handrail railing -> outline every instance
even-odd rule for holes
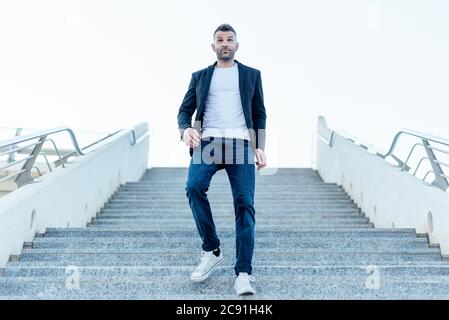
[[[22,162],[25,162],[21,169],[14,173],[8,174],[0,179],[1,182],[16,176],[15,182],[18,188],[19,187],[33,180],[33,178],[30,173],[34,167],[38,170],[39,175],[41,175],[39,168],[35,167],[34,164],[39,155],[44,155],[47,165],[49,165],[46,155],[41,150],[43,145],[47,140],[51,142],[59,159],[55,164],[56,167],[60,163],[64,168],[64,162],[68,157],[76,155],[84,156],[89,153],[86,150],[115,134],[123,130],[118,130],[95,142],[83,148],[80,147],[73,130],[68,127],[57,127],[57,128],[38,131],[26,135],[18,136],[16,132],[16,137],[11,138],[0,142],[0,156],[9,154],[8,163],[0,167],[0,171]],[[75,150],[69,154],[62,156],[58,149],[53,139],[47,139],[47,136],[62,132],[64,131],[68,132]],[[12,155],[19,152],[18,151],[35,146],[28,156],[17,161]],[[35,139],[40,139],[36,142],[34,142],[21,147],[16,147],[18,144]],[[132,132],[135,142],[135,133],[133,128]]]
[[[397,144],[397,142],[401,134],[405,134],[417,137],[429,141],[434,142],[448,146],[449,146],[449,140],[444,138],[438,137],[431,135],[412,130],[406,129],[401,129],[401,130],[397,132],[392,142],[388,152],[385,154],[380,156],[384,157],[384,158],[389,155],[393,152]]]
[[[123,130],[121,129],[120,129],[90,144],[83,148],[83,149],[87,149],[90,148],[95,145],[118,133],[119,132]],[[61,162],[63,166],[64,165],[64,161],[68,158],[72,156],[76,155],[76,152],[70,152],[72,153],[68,153],[60,158],[60,159],[55,162],[56,165],[60,164],[58,163]],[[134,134],[134,129],[132,131]]]
[[[79,146],[75,135],[73,131],[68,127],[56,127],[58,128],[44,130],[37,132],[28,134],[23,136],[19,136],[5,140],[0,142],[0,150],[9,146],[23,142],[39,138],[46,137],[47,135],[54,134],[59,132],[66,131],[70,134],[71,139],[76,151],[80,155],[85,155]]]
[[[427,156],[421,159],[418,166],[413,174],[415,176],[417,170],[423,159],[427,159],[432,167],[432,171],[434,174],[434,179],[431,184],[445,191],[449,186],[448,177],[444,173],[442,166],[449,168],[449,164],[448,164],[437,159],[435,155],[434,151],[436,151],[449,155],[449,151],[445,150],[431,146],[430,143],[431,142],[435,143],[449,147],[449,140],[444,138],[431,135],[412,130],[406,129],[401,129],[395,136],[392,142],[388,152],[384,154],[377,154],[384,159],[388,156],[392,154],[396,147],[400,136],[405,135],[413,136],[413,137],[421,139],[422,143],[415,144],[410,151],[406,161],[401,169],[403,171],[405,166],[414,150],[417,145],[423,146]]]
[[[423,160],[427,159],[431,165],[432,169],[425,174],[424,181],[429,173],[433,172],[434,178],[431,184],[445,191],[449,188],[449,177],[443,171],[442,166],[449,168],[449,163],[447,163],[437,159],[434,152],[437,151],[449,155],[449,151],[439,148],[430,145],[430,142],[449,147],[449,140],[444,138],[431,135],[408,129],[402,129],[395,134],[395,135],[387,153],[382,153],[368,144],[359,143],[360,146],[368,150],[371,149],[375,149],[374,154],[384,159],[390,156],[397,162],[402,171],[409,171],[411,168],[407,165],[412,153],[415,151],[417,146],[422,146],[428,156],[420,159],[417,167],[412,175],[415,176]],[[415,143],[409,153],[405,162],[404,162],[392,153],[395,151],[399,139],[402,135],[409,135],[421,139],[422,143]],[[331,133],[329,138],[324,137],[318,129],[318,136],[320,139],[331,147],[333,147],[332,141],[334,137],[335,130],[329,129]],[[339,133],[339,135],[355,144],[357,140],[354,138],[350,138],[347,134]],[[324,117],[319,116],[319,122],[322,125],[326,125]]]

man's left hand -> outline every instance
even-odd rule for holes
[[[260,149],[256,149],[255,152],[256,157],[257,161],[256,164],[258,168],[258,170],[262,169],[262,168],[266,167],[267,163],[266,156],[264,152],[264,150]]]

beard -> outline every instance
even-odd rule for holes
[[[225,54],[224,55],[221,51],[217,52],[217,59],[224,61],[228,61],[233,59],[235,55],[235,51],[231,49],[228,49],[229,53]]]

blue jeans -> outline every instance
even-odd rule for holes
[[[208,198],[206,193],[209,188],[211,179],[218,170],[225,169],[229,179],[232,191],[235,216],[236,240],[236,258],[235,273],[243,272],[252,273],[252,268],[251,264],[254,247],[255,212],[254,205],[255,175],[254,151],[248,140],[210,137],[205,140],[201,140],[200,147],[196,147],[189,166],[188,177],[185,189],[197,228],[203,243],[201,248],[205,251],[211,251],[217,249],[220,245],[220,241],[217,235]]]

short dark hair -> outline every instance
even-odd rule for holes
[[[217,28],[214,32],[213,37],[215,41],[215,36],[217,32],[221,31],[223,32],[230,31],[234,33],[235,37],[237,36],[235,31],[233,27],[231,25],[227,24],[221,24],[221,25],[217,27]]]

